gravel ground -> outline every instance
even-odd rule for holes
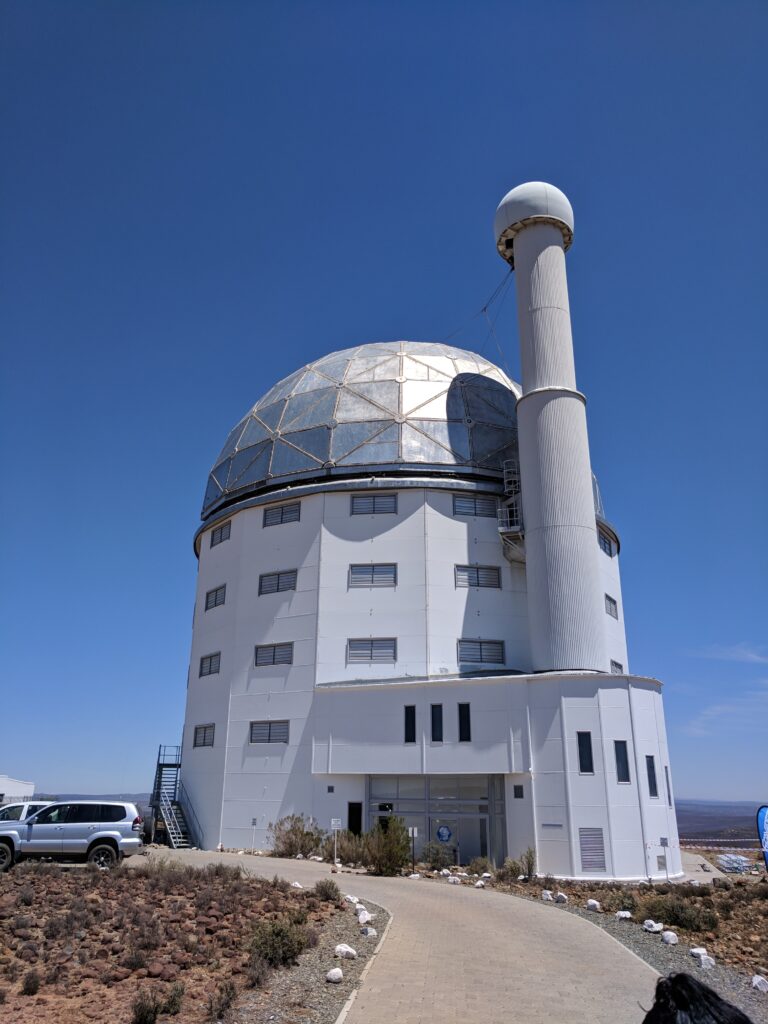
[[[334,1024],[344,1004],[358,984],[361,973],[370,961],[389,920],[389,913],[366,900],[365,905],[374,918],[371,924],[379,932],[376,938],[368,938],[362,935],[351,905],[332,917],[321,933],[318,945],[302,954],[297,965],[287,970],[274,971],[264,989],[252,990],[241,996],[228,1018],[231,1024]],[[348,944],[359,954],[355,960],[341,960],[334,956],[335,945],[344,942]],[[326,983],[325,976],[332,967],[341,967],[345,978],[340,984]]]
[[[681,941],[677,946],[666,946],[659,936],[646,932],[636,923],[616,920],[613,914],[597,914],[577,907],[548,904],[541,904],[550,908],[554,913],[564,910],[584,918],[606,931],[663,975],[684,971],[694,976],[715,990],[725,999],[737,1006],[757,1024],[768,1024],[768,995],[751,989],[751,977],[721,964],[706,970],[699,967],[689,953],[690,946]]]

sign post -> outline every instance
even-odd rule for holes
[[[340,818],[331,818],[331,827],[334,837],[334,868],[336,867],[337,857],[337,833],[342,827],[342,823]]]
[[[418,836],[418,827],[408,827],[408,832],[409,836],[412,840],[412,873],[416,874],[415,873],[415,840]]]
[[[660,843],[661,847],[665,849],[664,857],[666,877],[669,883],[668,856],[667,852],[669,844],[667,837],[660,837]]]
[[[252,830],[252,845],[251,852],[253,856],[255,849],[255,832],[257,825],[258,819],[253,817],[251,822]]]

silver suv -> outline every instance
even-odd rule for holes
[[[8,869],[17,861],[27,858],[45,858],[59,860],[85,860],[104,868],[112,867],[123,857],[136,853],[142,846],[143,821],[135,805],[127,802],[74,801],[53,803],[22,820],[0,821],[0,872]]]

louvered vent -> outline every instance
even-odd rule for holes
[[[606,871],[605,854],[603,832],[603,828],[579,828],[579,835],[582,871],[587,872]]]

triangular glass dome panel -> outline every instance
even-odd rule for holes
[[[281,400],[269,406],[257,409],[256,414],[270,430],[276,430],[280,421],[285,405],[285,400]]]
[[[364,382],[349,382],[347,387],[383,407],[388,411],[395,415],[399,413],[400,384],[393,380],[388,381]]]
[[[331,459],[338,461],[351,451],[382,432],[384,428],[395,426],[391,420],[368,421],[354,422],[338,424],[332,431]]]
[[[239,441],[239,449],[242,450],[271,437],[271,433],[258,419],[250,418]]]
[[[287,441],[323,462],[328,461],[330,442],[330,430],[326,425],[310,429],[293,432],[282,435],[283,440]]]
[[[268,442],[258,452],[252,460],[241,472],[237,480],[231,480],[228,490],[231,491],[240,489],[256,482],[261,482],[266,479],[272,447],[272,442]],[[253,449],[249,449],[249,453],[253,454]]]
[[[425,433],[433,440],[449,448],[464,461],[470,461],[470,453],[469,432],[467,426],[462,422],[454,421],[450,422],[419,419],[409,419],[409,424]]]
[[[337,388],[326,388],[321,390],[295,395],[288,400],[281,424],[281,433],[293,430],[327,423],[333,418],[336,401],[339,392]]]
[[[270,475],[274,477],[318,468],[319,462],[307,454],[278,439],[274,442],[274,446],[270,469]]]

